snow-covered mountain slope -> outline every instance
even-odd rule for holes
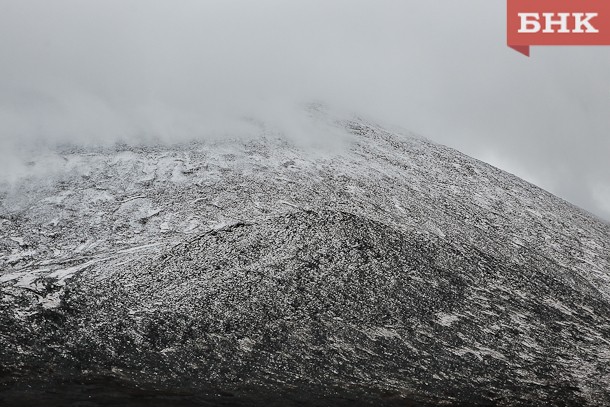
[[[4,185],[0,192],[0,401],[14,404],[45,397],[49,403],[79,402],[92,395],[99,404],[136,403],[134,397],[179,397],[182,402],[239,405],[352,403],[438,405],[536,405],[562,402],[566,405],[605,405],[610,403],[610,225],[520,179],[446,147],[412,136],[394,134],[361,119],[337,120],[315,112],[313,120],[324,121],[330,132],[344,131],[347,146],[330,151],[302,147],[266,131],[253,139],[115,148],[65,148],[31,163],[31,175],[13,186]]]

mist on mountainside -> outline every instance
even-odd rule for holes
[[[0,172],[4,178],[17,178],[31,159],[29,151],[54,144],[135,144],[157,140],[165,142],[249,134],[253,120],[275,127],[290,138],[321,138],[315,142],[321,146],[328,137],[300,126],[292,108],[316,100],[405,128],[512,172],[610,220],[609,163],[606,156],[610,148],[610,96],[610,57],[596,48],[565,48],[537,49],[535,58],[525,59],[504,46],[505,6],[497,2],[474,0],[438,5],[427,2],[388,0],[366,2],[313,0],[288,2],[274,0],[223,2],[106,1],[86,4],[73,0],[0,2]]]

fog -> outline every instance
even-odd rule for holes
[[[154,138],[172,142],[194,137],[220,137],[249,132],[246,117],[271,122],[283,129],[298,119],[298,105],[316,100],[404,128],[514,173],[606,219],[610,219],[610,53],[608,47],[534,47],[529,59],[505,46],[505,2],[484,0],[367,0],[203,0],[195,1],[125,0],[85,1],[75,0],[31,1],[0,0],[0,169],[5,175],[18,170],[23,150],[39,144],[136,142]],[[304,131],[297,137],[321,137]]]

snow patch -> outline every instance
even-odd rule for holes
[[[442,313],[437,313],[437,318],[438,316],[437,323],[440,325],[447,327],[451,326],[452,324],[458,320],[459,320],[459,316],[450,314]]]

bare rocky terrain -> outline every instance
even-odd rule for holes
[[[343,145],[329,151],[300,145],[265,129],[254,139],[92,148],[63,145],[29,163],[29,172],[16,182],[0,184],[0,404],[61,406],[160,405],[309,405],[602,406],[610,404],[610,225],[527,182],[456,151],[412,135],[394,133],[361,119],[338,119],[313,111],[319,130],[343,134]]]

